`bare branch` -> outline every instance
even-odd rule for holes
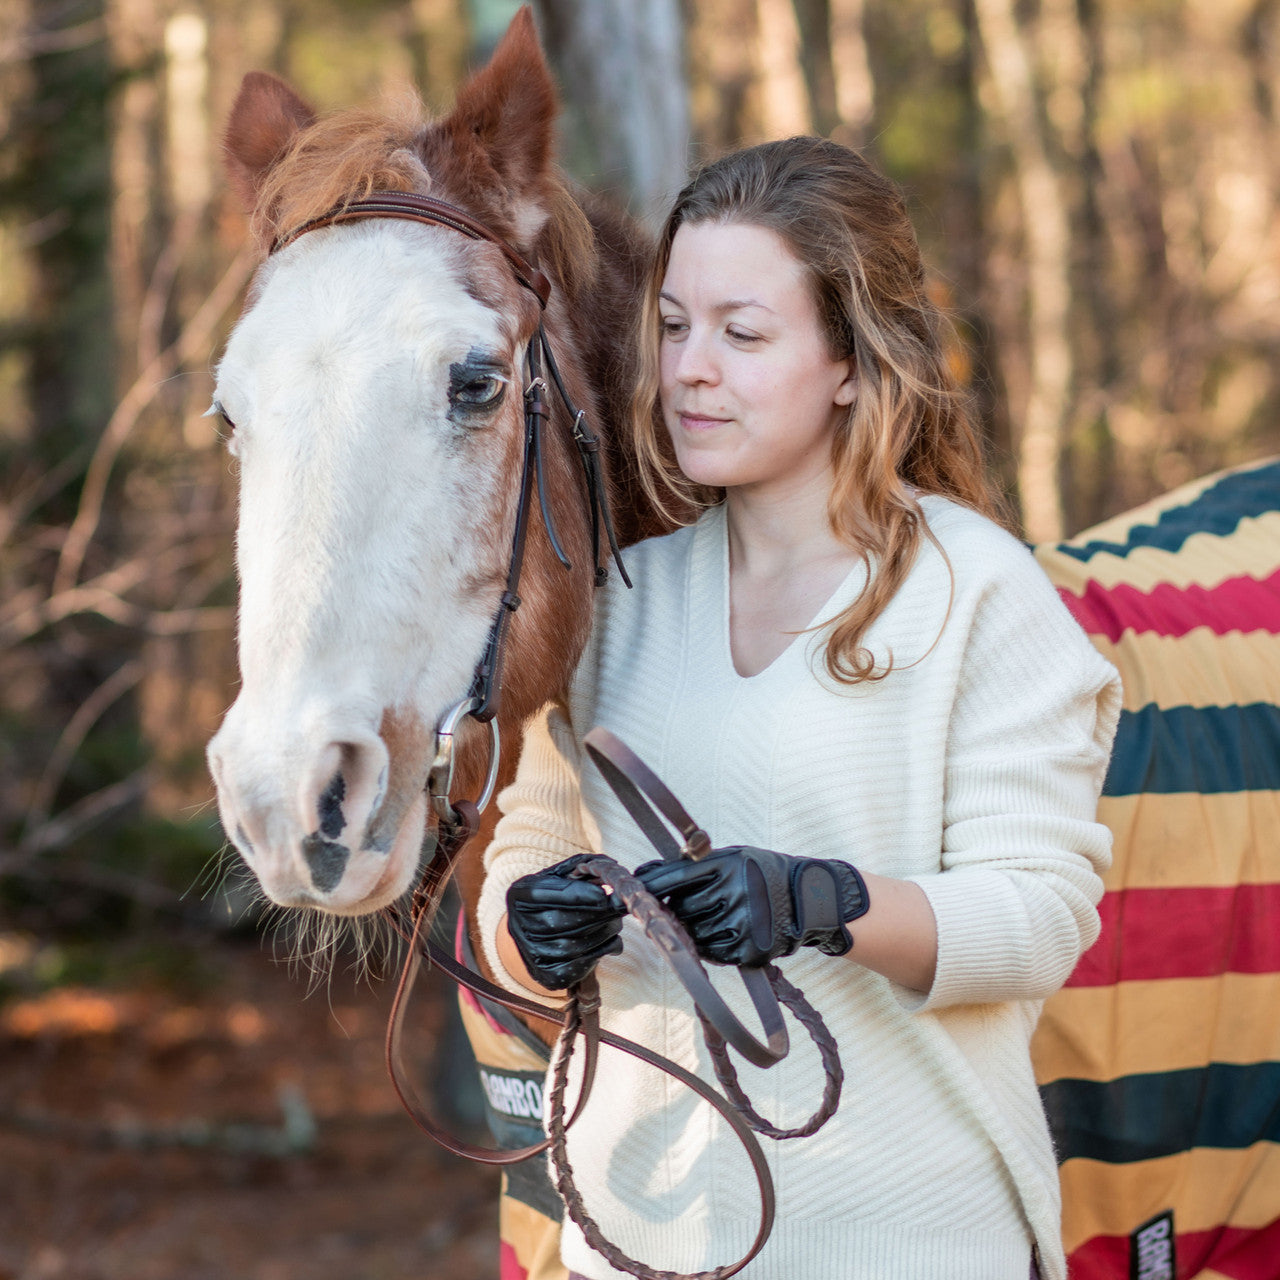
[[[189,545],[174,545],[162,552],[140,555],[122,563],[86,583],[47,597],[38,589],[28,589],[17,596],[7,614],[0,614],[0,641],[13,644],[29,639],[45,627],[78,613],[95,612],[117,623],[157,634],[175,634],[174,616],[122,599],[122,593],[149,579],[184,568],[202,558],[203,549]],[[206,620],[198,629],[211,629]],[[156,620],[167,616],[169,621],[158,624]]]
[[[19,527],[29,514],[55,494],[80,472],[88,450],[83,447],[74,450],[47,471],[40,475],[22,491],[17,494],[5,505],[0,507],[0,547],[5,544],[15,529]]]
[[[106,19],[96,18],[59,31],[23,33],[0,44],[0,65],[26,62],[35,56],[72,51],[98,42],[106,38]]]
[[[24,879],[82,885],[88,888],[109,892],[153,908],[181,914],[183,910],[181,895],[153,881],[90,863],[57,859],[42,860],[33,854],[12,854],[0,859],[0,876],[7,875]]]
[[[122,665],[83,702],[65,726],[36,785],[25,819],[18,847],[24,848],[34,831],[47,824],[54,799],[72,760],[88,733],[101,716],[115,701],[139,682],[145,670],[143,663],[136,659]]]
[[[100,521],[107,485],[117,455],[140,418],[155,396],[160,385],[194,355],[207,349],[216,326],[251,276],[257,256],[253,249],[246,247],[237,254],[216,286],[182,330],[181,335],[143,370],[120,402],[102,433],[88,468],[77,514],[66,536],[54,582],[54,593],[66,591],[76,583],[86,552]]]
[[[16,864],[20,866],[24,855],[28,857],[63,847],[116,811],[140,799],[158,776],[158,770],[150,763],[136,770],[125,778],[86,797],[29,833],[19,846]],[[7,868],[0,861],[0,870],[16,868]]]

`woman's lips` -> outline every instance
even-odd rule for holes
[[[681,425],[685,430],[694,432],[711,430],[726,423],[729,419],[708,416],[680,411],[677,415]]]

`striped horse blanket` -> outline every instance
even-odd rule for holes
[[[1280,1275],[1280,460],[1204,478],[1063,543],[1036,547],[1036,556],[1093,642],[1122,673],[1126,698],[1099,814],[1115,834],[1115,857],[1101,905],[1102,933],[1062,991],[1048,1001],[1033,1044],[1033,1059],[1059,1152],[1066,1243],[1073,1280],[1276,1280]]]

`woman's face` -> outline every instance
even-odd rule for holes
[[[778,234],[759,225],[701,223],[681,226],[675,235],[661,293],[660,385],[663,414],[682,472],[695,482],[711,486],[784,492],[829,480],[832,434],[857,390],[850,360],[832,360],[802,264]]]

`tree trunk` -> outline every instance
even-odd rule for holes
[[[635,214],[655,224],[685,180],[689,132],[688,102],[684,74],[682,19],[676,0],[537,0],[542,38],[558,75],[565,106],[567,153],[571,168],[591,186],[608,190],[623,200]]]
[[[832,9],[830,0],[793,0],[800,45],[799,58],[809,101],[809,110],[814,131],[824,137],[830,135],[839,122],[833,53]]]
[[[710,158],[738,146],[763,140],[762,95],[758,78],[757,51],[759,36],[759,16],[756,0],[702,0],[690,6],[687,31],[691,113],[700,153]],[[725,39],[725,32],[734,32],[734,39]]]
[[[800,68],[801,37],[791,0],[757,0],[759,13],[759,71],[762,93],[762,111],[765,136],[770,139],[809,133],[813,128],[809,98]]]
[[[867,144],[875,105],[875,87],[870,65],[864,28],[865,16],[865,0],[831,0],[831,55],[833,66],[837,115],[839,120],[834,136],[848,145],[859,148]]]
[[[1111,406],[1122,382],[1122,348],[1115,336],[1120,332],[1121,318],[1113,293],[1116,276],[1100,197],[1106,181],[1099,144],[1099,113],[1104,84],[1102,25],[1099,0],[1076,0],[1086,65],[1080,97],[1081,117],[1081,237],[1079,299],[1084,315],[1083,330],[1091,347],[1090,368],[1081,372],[1081,382],[1091,390],[1081,409],[1082,419],[1071,443],[1072,481],[1070,528],[1077,529],[1097,524],[1115,507],[1115,443],[1110,424]]]
[[[1071,292],[1069,274],[1071,240],[1064,190],[1051,161],[1033,81],[1029,44],[1015,17],[1012,0],[976,0],[975,12],[994,91],[994,99],[1010,145],[1019,200],[1027,275],[1028,386],[1018,449],[1018,477],[1023,519],[1027,535],[1035,541],[1051,541],[1063,536],[1064,520],[1059,486],[1063,425],[1067,420],[1073,373],[1073,358],[1068,329]]]

